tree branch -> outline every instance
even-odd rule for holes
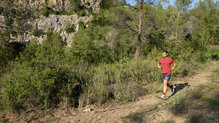
[[[134,29],[129,25],[125,22],[124,23],[129,29],[138,34],[140,33]]]

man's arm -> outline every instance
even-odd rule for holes
[[[171,64],[173,64],[172,70],[174,70],[176,65],[176,64],[172,58],[171,60]]]
[[[157,66],[159,68],[161,68],[161,60],[159,60]]]
[[[173,63],[173,65],[172,69],[174,70],[176,65],[176,63]]]
[[[157,67],[160,68],[161,68],[161,66],[158,62]]]

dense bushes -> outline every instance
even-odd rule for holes
[[[100,3],[100,8],[104,9],[108,9],[113,6],[113,0],[102,0]]]
[[[65,61],[65,51],[64,47],[66,46],[61,37],[56,33],[48,30],[47,35],[47,39],[43,42],[42,47],[32,41],[32,43],[26,47],[25,51],[19,56],[21,56],[14,68],[1,78],[1,103],[3,107],[11,108],[15,109],[20,108],[27,104],[30,106],[35,106],[43,108],[47,108],[56,106],[61,102],[65,102],[65,105],[72,105],[77,106],[77,99],[79,95],[80,91],[79,79],[75,70],[72,66],[70,69]]]
[[[22,52],[25,47],[24,44],[19,43],[15,42],[10,42],[12,43],[7,42],[5,38],[0,38],[0,64],[1,68],[0,66],[0,71],[1,75],[0,76],[2,76],[2,75],[5,71],[5,69],[8,69],[7,66],[9,63],[16,59],[17,56],[19,56],[19,53]]]
[[[117,99],[115,100],[119,101],[132,101],[136,99],[137,95],[139,95],[139,94],[137,90],[142,87],[137,86],[140,84],[145,84],[149,82],[159,81],[160,77],[160,76],[159,72],[155,66],[150,66],[151,63],[156,64],[156,61],[149,58],[150,59],[143,59],[145,58],[137,59],[132,59],[124,58],[124,59],[118,62],[111,64],[101,64],[96,67],[91,68],[88,72],[89,76],[90,76],[88,86],[89,87],[85,89],[90,92],[85,94],[88,94],[86,95],[81,95],[87,100],[83,100],[87,102],[89,100],[88,104],[93,102],[92,100],[102,103],[108,99],[111,98]],[[80,101],[82,104],[85,103],[81,99]],[[100,97],[97,100],[96,97]]]

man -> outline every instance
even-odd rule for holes
[[[174,92],[174,90],[173,85],[170,85],[169,82],[171,75],[171,64],[175,65],[172,67],[172,70],[174,70],[176,65],[173,60],[174,59],[168,58],[168,53],[167,51],[163,51],[163,58],[160,59],[157,65],[157,66],[160,70],[161,67],[162,78],[164,85],[163,91],[163,95],[160,97],[163,99],[167,98],[166,97],[167,86],[168,87],[170,87],[172,92]]]

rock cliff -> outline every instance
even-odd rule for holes
[[[56,10],[61,11],[69,11],[71,8],[71,2],[74,2],[71,0],[14,0],[14,3],[17,4],[28,6],[35,8],[41,8],[45,5],[48,5],[50,7],[54,7]],[[94,13],[98,12],[99,8],[99,3],[100,5],[101,0],[81,0],[81,4],[85,6],[86,8],[91,9]]]
[[[92,16],[88,16],[80,17],[76,14],[73,15],[51,15],[48,17],[43,16],[40,18],[35,20],[32,24],[33,28],[36,29],[43,30],[45,33],[48,30],[52,29],[60,34],[65,42],[66,42],[69,46],[71,42],[73,37],[78,30],[79,28],[79,22],[81,21],[85,23],[85,24],[92,20]],[[34,38],[38,40],[41,43],[45,38],[46,40],[46,35],[41,35],[43,36],[37,37],[35,36],[30,33],[28,33],[24,35],[24,39],[26,39],[26,41],[30,40]],[[68,34],[65,30],[67,25],[67,23],[69,23],[71,27],[75,29],[75,32],[69,33]]]
[[[90,14],[81,17],[76,14],[70,15],[59,15],[51,14],[47,17],[40,14],[35,20],[31,20],[27,22],[24,22],[31,26],[31,28],[23,33],[16,36],[10,35],[11,40],[12,39],[16,39],[13,41],[24,42],[28,42],[32,39],[35,39],[41,43],[42,41],[46,39],[46,35],[45,33],[41,34],[43,35],[37,36],[33,34],[34,30],[40,30],[44,32],[46,32],[51,29],[52,29],[57,32],[62,36],[64,41],[70,46],[73,37],[78,30],[80,21],[84,22],[84,24],[86,24],[90,21],[92,20],[92,15]],[[34,8],[41,8],[45,5],[47,5],[57,10],[58,11],[67,11],[71,9],[71,8],[70,4],[71,0],[11,0],[10,3],[15,3],[13,4],[25,6],[29,9]],[[87,9],[91,9],[95,12],[97,12],[99,8],[99,4],[102,0],[81,0],[81,4],[85,6],[86,6]],[[0,14],[0,29],[3,29],[5,21],[7,17]],[[66,32],[66,29],[67,25],[73,28],[75,30],[72,32]],[[3,5],[4,1],[3,2],[2,0],[1,5]],[[16,26],[16,23],[14,23],[13,26]],[[7,4],[8,1],[7,0],[5,4]]]

